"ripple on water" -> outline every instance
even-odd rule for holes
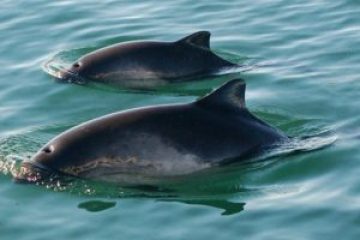
[[[0,89],[0,193],[0,233],[8,239],[47,239],[51,238],[74,239],[106,239],[118,235],[130,239],[170,239],[234,239],[240,236],[246,239],[277,239],[281,238],[312,239],[359,239],[359,210],[359,109],[360,15],[358,2],[353,0],[331,1],[265,1],[195,1],[186,0],[161,2],[152,0],[144,2],[108,0],[102,1],[33,1],[29,8],[29,1],[22,0],[16,1],[2,0],[0,15],[1,54]],[[69,50],[71,58],[84,53],[73,48],[90,50],[117,42],[147,39],[170,41],[197,30],[210,30],[212,34],[212,47],[226,58],[251,65],[268,64],[239,75],[247,80],[247,104],[252,112],[295,138],[284,152],[296,148],[307,151],[299,154],[280,154],[251,164],[211,170],[168,185],[162,189],[127,189],[107,184],[84,181],[74,181],[63,189],[56,185],[37,187],[10,183],[12,169],[17,169],[22,160],[36,151],[40,146],[65,129],[78,123],[104,114],[128,108],[151,104],[190,101],[194,98],[162,94],[150,95],[111,91],[104,89],[55,84],[50,77],[41,71],[41,64],[59,52]],[[204,83],[195,83],[179,86],[185,90],[184,95],[199,96],[228,79],[220,77]],[[93,212],[85,211],[77,206],[90,201],[85,207],[91,210],[105,208],[101,202],[116,202],[116,206],[103,211]],[[225,211],[235,213],[225,218],[219,215]],[[200,91],[190,94],[185,94],[196,87]],[[177,192],[168,191],[175,184]]]

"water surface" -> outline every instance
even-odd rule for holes
[[[0,34],[2,38],[0,46],[0,173],[0,239],[100,239],[117,237],[121,239],[323,239],[360,239],[360,182],[359,178],[360,130],[360,88],[359,75],[360,53],[360,10],[358,2],[349,0],[331,1],[264,1],[195,1],[184,0],[164,2],[152,1],[137,2],[129,1],[21,1],[3,0],[0,15]],[[89,50],[114,43],[135,40],[151,40],[172,41],[199,30],[212,31],[211,45],[213,50],[228,60],[262,66],[240,74],[247,82],[247,106],[254,114],[292,136],[322,136],[307,143],[309,149],[335,141],[328,147],[292,155],[283,155],[260,163],[215,170],[169,183],[161,189],[123,189],[112,185],[82,181],[75,182],[70,188],[59,185],[38,186],[14,184],[11,172],[18,163],[32,155],[42,145],[61,132],[84,121],[112,112],[151,104],[189,102],[228,79],[224,76],[217,76],[206,81],[171,87],[158,94],[139,93],[56,83],[42,68],[43,63],[59,53],[81,49]]]

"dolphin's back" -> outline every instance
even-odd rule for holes
[[[209,46],[209,37],[204,39],[204,33],[200,32],[189,36],[176,42],[135,42],[116,44],[93,52],[82,57],[79,61],[87,68],[82,71],[84,75],[91,76],[92,80],[114,82],[124,79],[163,79],[167,80],[176,79],[182,79],[197,76],[212,74],[225,67],[237,66],[219,57],[212,52]]]
[[[33,161],[43,166],[73,175],[86,177],[103,176],[110,174],[139,174],[149,176],[159,176],[178,175],[192,172],[227,162],[231,159],[239,160],[257,153],[287,139],[286,135],[252,115],[245,107],[245,84],[237,79],[229,82],[210,94],[192,103],[149,107],[111,114],[104,117],[87,122],[65,132],[52,140],[34,157]]]

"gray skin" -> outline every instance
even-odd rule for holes
[[[171,82],[184,81],[197,77],[215,74],[218,70],[239,66],[221,58],[213,53],[210,48],[210,32],[204,31],[200,31],[174,42],[154,42],[148,41],[121,43],[105,47],[85,55],[73,63],[70,68],[60,71],[57,75],[58,79],[63,81],[84,84],[90,81],[132,88],[150,88],[160,86]]]
[[[257,118],[246,109],[244,97],[245,93],[245,82],[236,79],[228,82],[213,92],[198,100],[190,103],[153,106],[129,110],[111,114],[89,121],[68,130],[53,139],[38,151],[29,162],[25,162],[23,166],[29,169],[27,173],[32,174],[31,166],[50,172],[54,171],[84,178],[118,181],[122,181],[128,176],[163,177],[187,174],[207,168],[235,161],[241,161],[254,154],[258,154],[278,144],[288,140],[286,135]]]

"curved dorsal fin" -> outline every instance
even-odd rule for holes
[[[246,85],[243,79],[235,79],[229,81],[223,85],[212,92],[196,101],[196,103],[209,108],[215,108],[219,109],[235,111],[246,108],[245,103],[245,93]]]
[[[198,31],[177,41],[177,43],[183,43],[192,45],[203,48],[210,49],[210,37],[211,33],[208,31]]]

